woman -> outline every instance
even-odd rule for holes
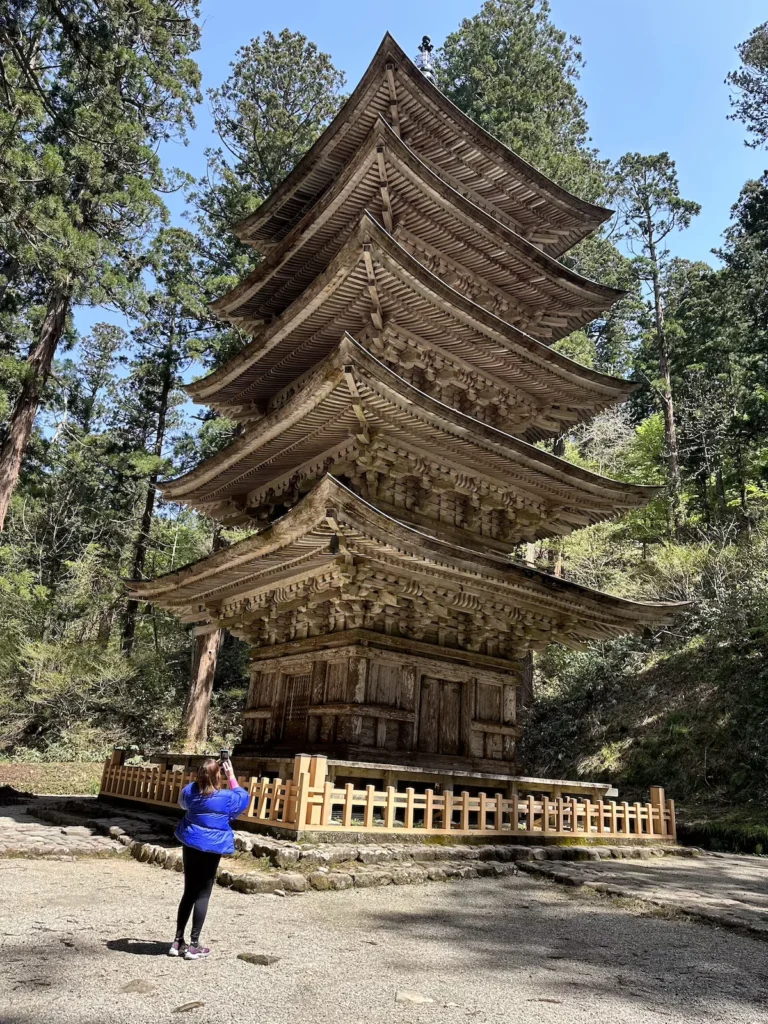
[[[186,812],[175,832],[176,838],[183,844],[184,890],[178,909],[176,937],[169,951],[170,956],[194,960],[208,957],[211,949],[201,946],[200,934],[207,912],[208,904],[221,856],[234,853],[234,835],[230,822],[241,814],[249,803],[249,793],[238,785],[230,760],[219,761],[209,758],[198,767],[197,779],[182,790],[179,802]],[[184,934],[191,913],[192,917],[191,943],[186,946]],[[223,775],[228,779],[229,790],[222,789]]]

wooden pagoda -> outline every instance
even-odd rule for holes
[[[548,347],[610,307],[620,293],[585,279],[557,259],[602,223],[610,212],[570,195],[490,136],[453,106],[387,34],[358,86],[327,130],[268,200],[234,230],[265,257],[249,277],[214,305],[218,315],[247,331],[253,338],[230,362],[187,388],[192,397],[242,425],[239,436],[226,449],[162,488],[166,499],[187,504],[225,524],[252,524],[259,532],[167,576],[131,584],[133,596],[170,610],[201,633],[224,627],[250,644],[252,669],[241,752],[282,757],[315,752],[359,762],[499,772],[512,771],[527,690],[524,670],[528,653],[555,641],[574,647],[668,621],[676,605],[634,603],[583,588],[513,560],[518,545],[571,532],[643,505],[657,489],[617,482],[576,467],[536,446],[627,397],[633,385],[581,366]]]

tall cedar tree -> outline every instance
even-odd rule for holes
[[[157,485],[164,467],[164,455],[171,411],[179,400],[183,373],[200,353],[199,322],[206,313],[200,299],[195,237],[180,227],[161,230],[153,242],[150,251],[151,266],[156,286],[148,296],[145,309],[132,336],[138,353],[133,368],[134,386],[143,399],[140,408],[146,431],[146,448],[150,457],[145,495],[131,562],[131,579],[143,579],[150,542],[157,495]],[[135,639],[138,602],[131,598],[126,605],[122,635],[123,649],[130,654]]]
[[[438,56],[438,79],[441,89],[462,111],[529,162],[575,194],[595,202],[609,201],[610,180],[607,161],[600,160],[590,141],[585,102],[577,87],[583,62],[579,39],[558,29],[551,20],[551,8],[547,0],[488,0],[476,16],[464,20],[457,31],[448,36]],[[609,372],[627,373],[631,359],[631,327],[638,300],[637,282],[629,263],[606,236],[595,235],[581,243],[563,259],[585,276],[628,291],[627,297],[594,322],[586,333],[581,332],[558,346],[573,358]]]
[[[589,130],[586,118],[586,104],[576,86],[583,63],[579,38],[558,30],[551,20],[551,8],[547,0],[486,0],[478,14],[462,22],[458,30],[447,37],[437,59],[438,81],[443,93],[478,124],[554,180],[584,198],[598,200],[604,193],[606,181],[603,165],[589,146]]]
[[[768,21],[754,29],[749,38],[736,48],[742,63],[740,68],[728,75],[726,81],[733,89],[731,96],[733,111],[730,118],[743,121],[752,137],[746,144],[754,148],[768,146]]]
[[[682,486],[679,450],[676,429],[669,343],[665,322],[662,281],[671,254],[666,242],[673,232],[688,227],[692,219],[700,210],[699,204],[681,197],[675,164],[667,153],[649,156],[629,152],[618,161],[614,169],[619,222],[624,235],[635,254],[635,264],[638,276],[650,285],[652,309],[660,385],[657,390],[664,418],[670,493],[670,528],[676,534],[683,522]]]
[[[184,136],[198,95],[199,70],[190,55],[199,47],[198,0],[7,0],[0,23],[0,265],[4,289],[34,297],[38,306],[35,341],[28,356],[0,444],[0,530],[4,524],[54,357],[75,304],[107,302],[125,306],[139,277],[142,240],[165,210],[160,193],[168,186],[156,151],[160,142]]]
[[[340,107],[345,79],[326,54],[304,36],[285,29],[278,35],[266,32],[238,50],[227,81],[208,93],[221,146],[208,150],[208,172],[191,193],[194,226],[201,255],[203,292],[211,300],[237,284],[259,260],[259,254],[241,244],[231,232],[232,226],[255,209],[270,194],[322,132]],[[182,739],[188,750],[205,743],[217,661],[223,642],[223,630],[196,637],[189,690],[185,707]],[[210,367],[220,365],[248,340],[248,336],[235,327],[211,322],[205,346]],[[213,532],[213,550],[225,542],[217,526]]]

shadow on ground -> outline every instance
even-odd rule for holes
[[[146,941],[133,938],[122,938],[107,941],[105,944],[107,949],[112,951],[128,953],[145,956],[164,956],[168,954],[169,942],[153,941]]]

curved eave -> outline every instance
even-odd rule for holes
[[[394,165],[434,203],[441,205],[459,222],[463,222],[470,235],[479,231],[500,250],[505,250],[528,266],[533,273],[543,274],[550,284],[566,289],[574,301],[581,303],[590,311],[580,321],[580,326],[620,299],[626,292],[593,281],[565,266],[521,235],[495,219],[440,178],[392,130],[380,116],[375,125],[335,183],[317,201],[264,261],[257,266],[245,280],[211,305],[217,313],[237,317],[255,315],[241,311],[242,304],[263,292],[268,303],[274,291],[283,288],[279,275],[281,268],[300,253],[303,247],[329,218],[338,214],[359,183],[361,171],[375,159],[377,145],[383,144]],[[557,300],[553,298],[551,312],[558,314]],[[392,211],[398,217],[397,194]],[[279,283],[270,286],[277,276]],[[576,324],[565,331],[576,329]]]
[[[342,135],[345,126],[364,103],[371,89],[375,89],[387,63],[394,62],[418,93],[439,117],[450,119],[456,127],[457,135],[471,138],[504,171],[516,180],[523,179],[527,185],[577,222],[574,226],[581,237],[585,237],[611,216],[612,211],[577,197],[553,181],[503,144],[461,111],[428,80],[387,32],[368,68],[344,105],[319,138],[292,171],[256,211],[234,226],[235,233],[244,241],[256,240],[266,248],[283,225],[269,223],[278,217],[284,203],[292,197],[307,174],[330,156]],[[561,248],[560,253],[575,244],[572,240]],[[314,198],[323,190],[319,187]]]
[[[432,560],[435,564],[495,578],[502,582],[517,584],[540,594],[566,598],[586,604],[593,616],[602,610],[626,620],[627,628],[663,624],[690,605],[686,602],[640,602],[613,596],[548,574],[498,555],[464,547],[429,534],[384,513],[352,492],[332,476],[327,476],[287,514],[257,534],[170,573],[149,581],[127,581],[130,597],[170,607],[203,601],[205,593],[220,588],[221,574],[247,566],[276,553],[308,535],[330,517],[340,525],[352,528],[371,539],[401,551],[407,556],[416,555]],[[206,585],[193,596],[180,593],[185,588]],[[333,561],[329,550],[327,562]],[[324,540],[318,536],[318,546]]]
[[[584,497],[601,495],[603,501],[616,502],[625,508],[643,506],[663,489],[656,487],[636,485],[614,480],[573,465],[526,442],[455,410],[420,391],[388,368],[349,335],[345,335],[334,352],[319,364],[288,403],[262,419],[255,429],[182,476],[161,484],[160,489],[167,500],[207,500],[211,492],[201,490],[214,483],[224,471],[232,470],[250,454],[300,420],[337,386],[349,365],[357,370],[362,381],[370,380],[393,396],[389,400],[436,427],[503,457],[520,459],[530,467],[538,467],[547,478],[549,487],[571,486],[580,488]]]
[[[625,399],[638,387],[637,383],[610,376],[584,366],[556,351],[507,322],[452,288],[407,252],[369,212],[361,220],[359,229],[353,233],[325,271],[275,322],[224,365],[205,377],[186,386],[185,390],[197,402],[215,401],[220,389],[230,384],[261,359],[268,348],[271,338],[281,333],[285,324],[304,314],[309,304],[324,293],[335,276],[344,267],[357,264],[361,258],[360,245],[371,242],[405,275],[417,282],[423,290],[435,296],[447,306],[455,309],[461,319],[473,321],[486,336],[489,330],[515,353],[522,355],[533,364],[561,374],[564,379],[592,392],[594,396],[593,401],[602,400],[607,404]]]

